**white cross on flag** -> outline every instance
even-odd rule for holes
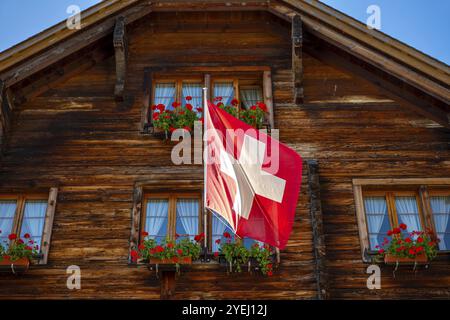
[[[244,123],[213,104],[209,104],[205,109],[206,147],[205,190],[206,207],[223,217],[238,236],[242,238],[247,237],[272,245],[281,249],[285,247],[292,229],[301,182],[302,170],[302,159],[296,152],[276,140]]]

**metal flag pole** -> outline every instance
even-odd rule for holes
[[[207,168],[206,164],[208,152],[207,154],[207,120],[209,115],[208,112],[207,91],[208,91],[207,87],[203,87],[203,102],[204,106],[203,110],[204,114],[203,128],[204,144],[203,156],[204,176],[204,187],[203,198],[204,220],[203,226],[204,228],[204,251],[205,257],[204,255],[205,262],[207,259],[207,247],[208,241],[207,224],[208,220],[207,209],[207,203],[206,199],[207,189]]]

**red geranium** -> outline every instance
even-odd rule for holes
[[[14,233],[13,233],[9,235],[8,238],[8,239],[12,241],[13,240],[17,239],[17,235]]]
[[[408,229],[407,228],[406,224],[402,223],[399,225],[400,230],[401,229],[404,230]]]
[[[217,252],[214,252],[214,256],[217,257],[219,256],[219,252],[215,251]]]
[[[239,101],[235,98],[233,99],[232,99],[231,103],[233,106],[237,106],[239,103]]]
[[[179,256],[183,255],[183,250],[179,249],[177,251],[178,255],[181,255]]]
[[[148,232],[144,231],[141,233],[143,237],[147,237],[149,235]]]
[[[195,109],[199,112],[203,112],[203,108],[199,107],[198,107]]]
[[[219,239],[215,240],[216,245],[217,244],[220,244],[221,240]]]
[[[394,233],[392,234],[400,234],[401,232],[400,228],[396,227],[398,228],[394,228],[392,232]]]
[[[132,250],[131,253],[131,260],[134,262],[136,262],[139,256],[139,254],[136,250]]]
[[[27,234],[24,234],[24,237],[25,239],[29,239],[31,237],[29,233],[25,233]]]
[[[225,233],[224,231],[223,236],[228,239],[232,237],[231,236],[230,233],[226,232]]]
[[[185,99],[188,101],[191,101],[192,99],[192,97],[191,96],[187,96]]]
[[[192,105],[188,103],[188,104],[185,105],[186,109],[190,111],[192,111],[193,107]]]

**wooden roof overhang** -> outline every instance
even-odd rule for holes
[[[264,0],[234,1],[162,0],[158,1],[140,0],[106,0],[82,12],[81,17],[82,28],[78,30],[68,30],[64,21],[5,51],[0,54],[0,78],[4,88],[10,87],[43,69],[113,33],[117,17],[124,17],[127,25],[152,12],[161,11],[201,11],[264,10],[290,22],[296,15],[300,16],[305,31],[315,39],[319,39],[318,45],[326,46],[328,50],[315,50],[313,45],[310,53],[321,59],[335,63],[370,80],[383,88],[405,106],[423,115],[445,127],[450,128],[449,118],[450,108],[450,67],[378,31],[369,29],[363,24],[315,0],[290,0],[268,1]]]

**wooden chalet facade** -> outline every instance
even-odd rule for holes
[[[219,81],[232,83],[236,95],[247,87],[257,88],[270,109],[270,121],[273,128],[280,129],[280,140],[298,152],[304,158],[303,183],[289,245],[279,253],[280,264],[271,278],[245,272],[229,275],[215,263],[197,263],[176,279],[176,291],[169,297],[177,299],[371,299],[450,298],[450,227],[448,212],[436,212],[433,200],[441,203],[446,211],[450,195],[450,90],[450,71],[448,66],[352,19],[319,2],[298,0],[196,1],[106,0],[82,13],[80,30],[69,30],[63,22],[5,51],[0,54],[1,122],[0,199],[16,203],[10,230],[19,232],[26,215],[23,208],[30,201],[41,201],[44,205],[40,238],[44,256],[23,275],[0,273],[0,299],[45,298],[112,298],[157,299],[161,297],[160,282],[146,266],[130,263],[130,249],[138,243],[147,199],[156,194],[175,198],[187,194],[202,197],[203,170],[201,165],[173,165],[170,156],[173,145],[149,133],[148,110],[154,101],[158,83],[174,83],[175,99],[182,97],[183,83],[191,82],[212,87]],[[393,267],[379,263],[382,275],[380,290],[369,290],[366,285],[373,246],[364,202],[367,197],[384,198],[389,208],[386,224],[393,226],[401,220],[400,211],[395,209],[396,196],[414,199],[420,228],[433,228],[442,238],[439,256],[427,266],[400,267],[393,277]],[[81,290],[68,290],[66,268],[72,265],[81,267]]]

